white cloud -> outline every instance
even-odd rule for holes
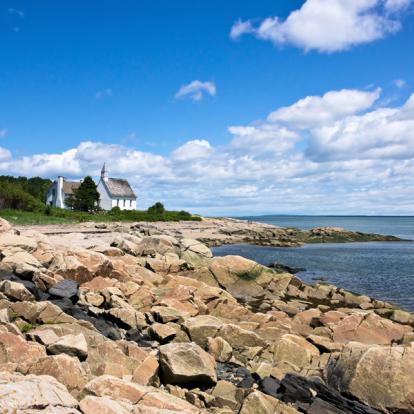
[[[113,92],[111,88],[105,88],[107,89],[100,90],[96,92],[95,97],[98,100],[103,99],[109,97],[111,97]]]
[[[11,158],[11,156],[12,156],[10,151],[4,148],[0,147],[0,163],[3,160],[7,160]]]
[[[403,10],[407,8],[412,4],[412,0],[386,0],[385,5],[386,10],[393,13],[396,12]]]
[[[399,30],[401,26],[397,13],[404,9],[410,4],[411,0],[306,0],[300,9],[292,11],[285,20],[278,17],[269,17],[261,21],[259,25],[255,27],[251,21],[238,21],[232,26],[230,37],[235,40],[244,34],[254,34],[257,38],[270,41],[276,45],[293,45],[306,51],[313,50],[328,53],[345,50],[357,45],[371,42],[382,38]]]
[[[372,92],[344,89],[339,91],[332,91],[328,92],[322,96],[311,96],[301,99],[291,106],[279,108],[268,116],[269,122],[279,122],[293,125],[300,128],[306,128],[326,124],[349,115],[358,113],[371,107],[378,98],[381,91],[379,88]]]
[[[194,101],[199,101],[203,99],[205,93],[215,97],[216,93],[216,85],[212,82],[208,81],[204,82],[198,80],[194,80],[188,84],[181,86],[175,96],[177,99],[187,97],[191,98]]]
[[[13,157],[7,149],[0,149],[0,174],[38,175],[52,177],[62,174],[68,177],[80,178],[88,174],[97,177],[103,162],[107,161],[111,177],[127,177],[136,189],[139,207],[144,208],[158,200],[164,201],[168,208],[185,209],[204,214],[303,213],[414,214],[414,93],[403,105],[396,107],[378,107],[379,91],[342,90],[328,92],[323,95],[305,97],[290,106],[278,108],[262,120],[250,124],[229,127],[230,141],[218,147],[203,139],[190,140],[165,156],[124,146],[93,141],[82,142],[75,148],[56,154],[38,154],[22,157]]]
[[[7,129],[1,129],[0,132],[0,138],[2,138],[6,136],[7,134]]]
[[[175,150],[172,155],[173,159],[180,161],[185,161],[203,158],[210,156],[214,150],[213,149],[210,144],[207,140],[191,140],[186,143]]]
[[[395,86],[399,88],[400,89],[404,88],[407,84],[405,80],[403,79],[398,79],[394,80],[394,82]]]
[[[244,34],[255,32],[254,31],[251,21],[246,21],[244,22],[239,19],[232,27],[230,34],[230,38],[234,40],[238,39]]]

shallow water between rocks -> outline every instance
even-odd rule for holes
[[[215,256],[232,255],[239,255],[256,261],[262,264],[267,265],[276,261],[292,267],[306,268],[296,276],[309,283],[317,283],[321,278],[324,283],[328,283],[379,299],[388,301],[396,304],[407,310],[414,311],[414,242],[368,242],[344,244],[340,243],[312,244],[296,248],[283,248],[265,247],[242,244],[221,246],[212,249]],[[243,217],[246,219],[258,221],[285,227],[295,227],[306,229],[315,227],[330,226],[342,227],[351,230],[374,233],[394,235],[406,239],[414,239],[414,217],[380,217],[274,216],[264,216],[260,217]]]

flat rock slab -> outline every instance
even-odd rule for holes
[[[49,412],[54,413],[53,408],[56,408],[56,413],[61,408],[71,409],[71,411],[61,411],[63,412],[80,413],[75,409],[79,403],[71,396],[65,386],[61,384],[51,376],[41,375],[42,376],[30,375],[24,376],[20,374],[2,372],[0,375],[0,412],[5,413],[24,412],[23,410],[35,409],[40,407],[49,408]]]
[[[201,385],[211,386],[217,382],[216,371],[216,365],[214,359],[200,347],[194,343],[171,343],[160,347],[160,364],[163,376],[163,379],[166,384],[185,385],[187,387],[194,388]]]

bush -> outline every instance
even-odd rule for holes
[[[121,211],[120,207],[116,206],[114,207],[110,210],[109,214],[113,215],[117,215],[121,214],[122,210]]]
[[[161,202],[157,202],[152,206],[147,209],[149,210],[147,210],[149,214],[161,215],[165,213],[165,211],[166,211],[164,206]]]
[[[0,209],[16,209],[26,211],[42,211],[44,207],[44,203],[34,197],[16,186],[7,182],[0,182]]]

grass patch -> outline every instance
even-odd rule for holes
[[[257,266],[254,267],[254,268],[249,271],[245,272],[239,272],[235,274],[242,280],[251,281],[252,281],[256,280],[260,275],[262,273],[262,269]]]
[[[162,213],[154,213],[146,211],[137,210],[131,211],[102,211],[94,213],[82,212],[53,208],[46,208],[41,211],[26,211],[10,209],[6,209],[0,210],[0,217],[1,217],[16,225],[56,224],[70,224],[86,222],[108,223],[115,222],[132,222],[143,221],[147,222],[164,221],[180,221],[184,220],[191,221],[201,221],[201,217],[193,215],[184,211],[166,211]]]
[[[24,334],[27,333],[33,329],[35,328],[35,326],[29,323],[25,323],[20,327],[20,331]]]

